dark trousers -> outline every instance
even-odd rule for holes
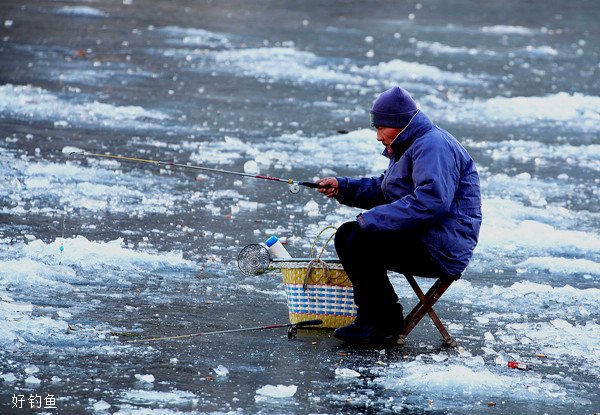
[[[431,256],[427,250],[411,232],[372,232],[364,231],[356,221],[343,223],[337,231],[335,237],[335,247],[339,258],[354,287],[354,301],[358,308],[357,322],[369,324],[392,330],[402,324],[402,307],[398,302],[398,297],[387,275],[388,270],[415,275],[433,276],[441,273],[440,267]]]

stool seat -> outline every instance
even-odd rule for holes
[[[407,337],[410,333],[419,323],[426,313],[431,319],[443,338],[444,345],[453,348],[457,346],[456,340],[450,335],[433,309],[433,306],[454,281],[459,279],[462,275],[449,276],[445,275],[441,276],[430,276],[424,275],[418,277],[431,278],[438,278],[425,295],[412,274],[403,274],[413,289],[419,300],[417,304],[412,310],[404,319],[404,327],[402,332],[397,341],[399,345],[404,345]]]

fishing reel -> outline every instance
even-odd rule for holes
[[[295,194],[297,194],[300,190],[300,186],[297,182],[293,182],[289,184],[289,189],[290,193]]]
[[[287,335],[288,339],[292,339],[296,337],[298,330],[297,325],[295,324],[290,324],[288,327]]]
[[[300,190],[300,186],[304,186],[310,188],[318,189],[324,187],[320,185],[321,184],[311,182],[299,181],[293,181],[292,179],[288,179],[287,182],[289,186],[289,191],[293,194],[297,194]]]

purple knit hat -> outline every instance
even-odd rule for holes
[[[418,110],[415,102],[407,91],[400,87],[396,86],[381,93],[374,103],[370,112],[371,116],[371,126],[377,126],[397,128],[405,128]]]

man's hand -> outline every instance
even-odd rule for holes
[[[319,192],[330,198],[338,196],[339,190],[339,185],[337,179],[333,177],[328,177],[321,179],[315,182],[322,186],[322,187],[318,189],[318,193]]]

